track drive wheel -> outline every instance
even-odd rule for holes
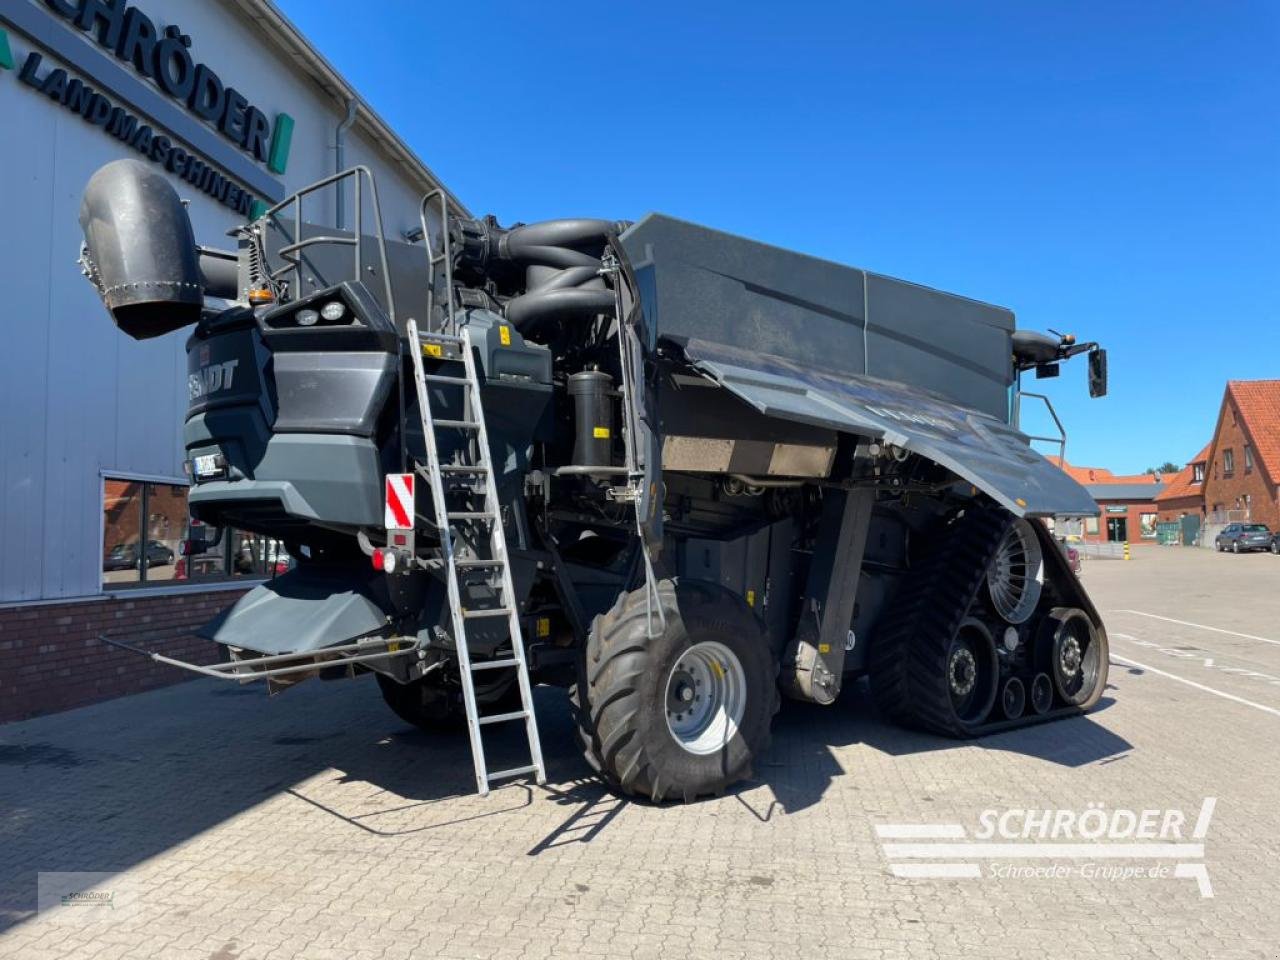
[[[651,619],[645,587],[623,595],[610,611],[594,620],[587,645],[584,683],[578,689],[580,733],[593,766],[620,791],[658,801],[716,795],[750,774],[753,761],[767,748],[772,717],[778,708],[777,667],[760,625],[742,599],[715,585],[694,581],[661,581],[658,591],[666,626],[654,611]]]

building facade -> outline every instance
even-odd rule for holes
[[[126,156],[164,171],[185,201],[198,242],[231,249],[226,233],[299,188],[347,166],[366,164],[376,176],[385,232],[399,238],[416,229],[420,196],[439,185],[429,170],[267,0],[195,3],[160,0],[7,0],[0,8],[0,113],[6,120],[6,149],[0,152],[0,180],[9,228],[0,233],[0,259],[6,280],[6,342],[0,365],[0,720],[66,707],[176,679],[174,673],[99,644],[101,632],[192,655],[190,631],[252,583],[277,572],[287,561],[279,546],[229,531],[219,552],[188,562],[179,551],[187,529],[181,429],[187,400],[185,330],[137,343],[116,330],[78,265],[80,193],[96,168]],[[352,190],[341,210],[335,194],[308,201],[305,220],[331,226],[353,221]]]
[[[1168,480],[1163,491],[1155,497],[1159,523],[1167,532],[1164,542],[1179,543],[1183,545],[1195,545],[1200,542],[1205,520],[1204,496],[1203,492],[1210,446],[1206,446],[1188,462],[1180,471]]]
[[[1207,523],[1215,527],[1234,521],[1265,522],[1273,531],[1280,528],[1280,380],[1228,382],[1206,459],[1206,470],[1202,492]]]
[[[1099,507],[1099,516],[1060,521],[1055,525],[1055,533],[1066,536],[1076,536],[1086,542],[1139,544],[1156,542],[1158,521],[1157,499],[1165,488],[1164,477],[1150,474],[1118,475],[1106,468],[1074,465],[1050,456],[1052,462],[1086,488]]]

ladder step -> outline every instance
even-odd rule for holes
[[[469,385],[470,381],[464,377],[458,377],[442,375],[428,374],[423,374],[424,382],[457,385]]]
[[[496,516],[491,512],[482,512],[461,511],[445,513],[448,520],[478,520],[482,519],[489,520],[493,520]]]
[[[439,467],[441,473],[464,474],[487,474],[489,470],[488,466],[479,464],[474,465],[462,464],[446,464]]]
[[[518,666],[519,662],[517,659],[509,658],[510,659],[476,662],[471,663],[471,669],[475,671],[504,668]]]
[[[471,421],[444,419],[433,419],[433,426],[438,428],[475,429],[479,429],[480,423],[475,421]]]
[[[528,765],[494,772],[487,774],[486,779],[490,782],[499,779],[530,773],[535,773],[539,770],[536,765]]]
[[[479,724],[484,725],[511,721],[519,719],[525,719],[528,715],[527,711],[523,710],[508,713],[492,715],[478,718]]]
[[[462,614],[465,619],[492,618],[502,616],[508,616],[516,612],[511,608],[504,607],[478,610],[463,610]]]
[[[445,334],[432,332],[430,333],[423,333],[419,332],[419,339],[423,342],[460,344],[464,343],[463,337]]]
[[[498,568],[504,566],[504,561],[497,559],[471,559],[455,559],[454,566],[461,569],[484,568]]]

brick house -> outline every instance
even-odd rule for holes
[[[1162,491],[1155,498],[1159,524],[1179,523],[1178,538],[1181,543],[1189,545],[1197,541],[1205,520],[1205,504],[1203,490],[1211,444],[1208,444],[1184,466],[1181,471],[1169,478]]]
[[[1118,475],[1106,468],[1074,465],[1049,456],[1052,462],[1083,486],[1099,505],[1100,516],[1065,520],[1054,528],[1060,534],[1080,536],[1086,542],[1128,542],[1133,544],[1155,542],[1158,510],[1156,499],[1164,491],[1164,477],[1148,474]]]
[[[1207,523],[1214,526],[1241,520],[1265,523],[1273,530],[1280,529],[1280,403],[1280,380],[1228,381],[1220,409],[1214,434],[1206,455],[1202,494]]]

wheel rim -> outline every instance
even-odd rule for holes
[[[994,642],[988,633],[976,623],[968,622],[957,631],[948,655],[946,680],[955,717],[966,723],[981,722],[990,711],[996,696],[996,658]]]
[[[693,645],[683,653],[668,675],[666,686],[666,709],[668,730],[679,745],[690,754],[703,755],[714,753],[724,748],[736,734],[745,711],[747,692],[745,672],[737,656],[725,645],[716,641],[703,641]]]
[[[1033,679],[1031,690],[1031,698],[1033,710],[1038,714],[1046,713],[1050,709],[1052,702],[1052,682],[1047,674],[1039,673]]]
[[[1092,625],[1082,613],[1066,618],[1056,631],[1052,653],[1052,667],[1055,685],[1060,696],[1070,703],[1077,704],[1085,702],[1093,692],[1098,680],[1100,665],[1100,645],[1096,640]]]
[[[1010,719],[1016,719],[1022,715],[1025,704],[1025,690],[1023,684],[1018,678],[1014,677],[1007,680],[1002,692],[1002,708],[1006,717]]]
[[[1009,623],[1016,624],[1024,622],[1034,610],[1040,598],[1043,579],[1043,553],[1034,531],[1027,521],[1019,519],[1014,522],[1004,536],[990,564],[987,578],[990,597],[997,613]]]

